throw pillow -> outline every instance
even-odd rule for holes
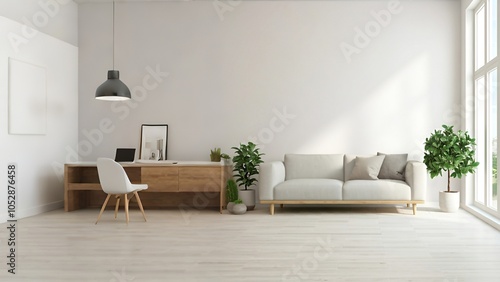
[[[392,179],[405,181],[405,175],[404,175],[407,162],[408,154],[384,154],[380,152],[376,154],[380,156],[385,156],[380,172],[378,176],[379,179]]]
[[[378,179],[378,175],[381,167],[384,160],[385,156],[375,156],[371,157],[356,157],[354,162],[354,166],[350,176],[350,180],[374,180]]]

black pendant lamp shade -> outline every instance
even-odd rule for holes
[[[120,101],[127,100],[131,98],[131,94],[129,89],[119,78],[119,70],[108,70],[108,80],[106,81],[97,88],[95,98],[101,100],[116,101]]]
[[[96,91],[95,98],[99,100],[116,101],[121,101],[131,99],[131,94],[129,89],[119,78],[119,70],[108,70],[108,80],[99,86]],[[113,0],[113,21],[112,19],[113,25],[113,69],[114,67],[114,48],[115,44],[114,40],[115,30],[114,24],[115,18],[115,3]]]

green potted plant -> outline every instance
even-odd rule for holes
[[[227,210],[232,214],[241,214],[246,212],[247,208],[243,203],[238,197],[238,188],[236,183],[234,179],[228,179],[227,182],[226,188],[226,192]]]
[[[227,210],[231,213],[232,213],[232,209],[234,205],[234,203],[238,198],[238,190],[236,182],[235,183],[234,179],[228,179],[226,183],[226,194]]]
[[[233,171],[236,178],[236,182],[243,188],[238,193],[239,197],[245,204],[249,210],[253,210],[255,206],[255,190],[248,188],[257,183],[257,180],[254,176],[258,174],[259,165],[263,162],[261,158],[264,154],[259,152],[258,147],[253,142],[249,142],[246,144],[242,144],[238,147],[231,147],[235,150],[235,154],[232,160],[234,165]]]
[[[220,162],[221,160],[221,149],[219,148],[215,148],[212,150],[211,148],[210,153],[210,160],[213,162]]]
[[[231,159],[229,155],[224,153],[221,154],[221,159],[222,159],[225,166],[227,166],[231,165]]]
[[[479,163],[475,161],[475,140],[465,131],[460,130],[456,132],[453,130],[453,126],[442,125],[443,130],[435,130],[425,141],[424,146],[424,162],[431,177],[434,178],[439,175],[441,176],[443,171],[447,173],[448,181],[447,190],[439,193],[439,202],[441,210],[447,212],[454,212],[458,210],[460,201],[460,195],[458,191],[451,191],[451,178],[460,178],[469,173],[474,173]]]

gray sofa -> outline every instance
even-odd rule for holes
[[[388,155],[379,153],[375,156],[361,156],[338,154],[286,154],[283,161],[266,162],[260,165],[259,194],[260,204],[270,204],[270,213],[274,215],[274,205],[303,204],[401,204],[413,205],[413,214],[416,214],[416,206],[425,202],[427,176],[426,167],[422,162],[414,161],[407,161],[407,154],[396,154]]]

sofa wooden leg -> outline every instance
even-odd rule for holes
[[[270,214],[273,215],[274,215],[274,204],[270,204]]]
[[[407,203],[407,208],[410,208],[410,203]]]
[[[417,209],[417,204],[413,204],[413,215],[416,215]]]
[[[284,204],[280,204],[280,208],[283,208],[284,206]]]

